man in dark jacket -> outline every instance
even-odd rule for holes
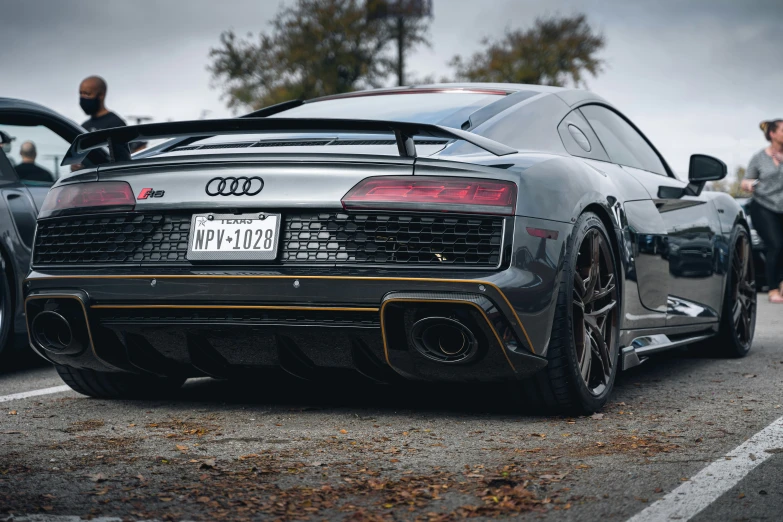
[[[23,162],[15,166],[16,173],[21,180],[48,182],[50,183],[55,181],[51,173],[34,163],[37,155],[36,147],[32,141],[26,141],[20,146],[19,153]]]
[[[105,103],[105,99],[107,91],[107,85],[104,79],[98,76],[91,76],[86,78],[81,82],[79,90],[81,109],[91,117],[81,125],[89,132],[115,127],[126,126],[126,123],[117,115],[106,108]]]

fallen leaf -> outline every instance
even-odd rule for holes
[[[13,411],[9,411],[8,415],[17,415],[17,411],[15,410],[11,410]]]
[[[546,434],[542,433],[531,433],[530,436],[534,437],[545,438],[546,436]]]
[[[654,492],[656,493],[660,493],[664,490],[662,488],[658,487],[659,488],[655,488]]]
[[[182,445],[178,444],[177,446],[176,444],[176,449],[182,452],[186,452],[188,448],[187,447],[186,445]]]
[[[200,503],[206,503],[210,502],[210,498],[206,496],[201,496],[196,498],[196,501]]]
[[[389,460],[391,461],[390,462],[394,463],[398,463],[399,461],[399,459],[393,458]]]
[[[341,429],[339,432],[342,434],[346,434],[349,432],[345,429]]]
[[[591,418],[594,420],[601,420],[604,418],[604,414],[600,413],[596,413],[591,416]]]
[[[741,499],[745,497],[745,494],[744,493],[740,493],[738,496],[738,499]]]
[[[201,463],[200,468],[201,469],[210,469],[215,467],[216,463],[215,459],[206,459]]]
[[[93,475],[89,475],[89,479],[92,481],[97,483],[106,481],[106,477],[101,473],[98,473]]]

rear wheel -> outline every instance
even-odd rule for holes
[[[755,330],[756,314],[757,309],[756,302],[757,297],[751,244],[749,235],[744,227],[737,225],[734,230],[732,236],[730,266],[727,276],[725,292],[719,332],[716,337],[702,343],[702,350],[730,357],[744,357],[750,350]]]
[[[168,396],[181,387],[185,380],[184,378],[164,378],[123,373],[101,372],[85,369],[79,369],[55,364],[58,373],[65,383],[75,391],[94,398],[117,399],[154,399]]]
[[[560,285],[551,338],[547,354],[548,366],[525,382],[525,392],[533,399],[537,398],[540,406],[550,410],[581,412],[594,412],[604,406],[613,387],[618,365],[618,305],[619,295],[617,267],[608,234],[601,220],[595,214],[587,212],[577,220],[565,262],[563,279]]]

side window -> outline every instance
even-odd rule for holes
[[[558,127],[558,132],[565,148],[568,153],[574,156],[604,161],[610,161],[608,156],[601,143],[590,126],[579,111],[576,110],[569,113],[560,123]]]
[[[22,183],[33,186],[40,185],[44,186],[53,184],[60,175],[69,171],[68,167],[63,167],[59,165],[69,146],[68,142],[49,128],[41,125],[12,125],[0,124],[0,131],[10,140],[10,144],[4,143],[3,147],[6,156],[12,165],[17,175]]]
[[[660,158],[641,135],[627,122],[621,116],[605,107],[594,105],[588,105],[580,109],[594,130],[612,161],[619,164],[644,170],[666,176],[667,172]]]

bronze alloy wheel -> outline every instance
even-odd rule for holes
[[[604,392],[612,379],[613,367],[617,360],[617,340],[615,330],[617,323],[617,288],[614,263],[610,246],[604,236],[598,228],[591,228],[586,233],[579,248],[574,275],[572,324],[577,363],[582,378],[591,394],[598,396]]]
[[[730,302],[732,318],[736,339],[743,349],[748,350],[752,341],[755,326],[756,296],[755,277],[753,271],[752,255],[750,243],[746,234],[742,234],[737,237],[732,258],[731,275]]]

